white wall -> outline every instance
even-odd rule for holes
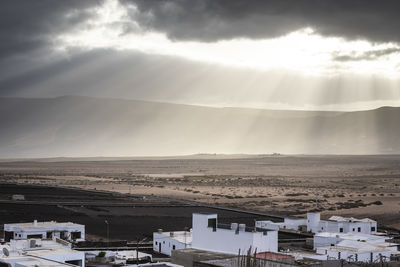
[[[376,234],[377,230],[377,222],[358,222],[340,221],[320,220],[320,213],[307,213],[307,231],[310,231],[314,233],[325,232],[332,232],[353,233]],[[372,227],[374,227],[375,231],[371,231]],[[342,231],[339,230],[342,228]],[[360,231],[357,229],[360,228]]]
[[[175,250],[189,248],[191,247],[191,244],[187,244],[180,242],[172,237],[169,236],[169,232],[165,233],[159,233],[155,232],[154,234],[153,232],[153,250],[160,253],[171,256],[175,245]],[[161,245],[161,253],[160,250],[160,243]]]
[[[72,251],[69,253],[65,253],[53,254],[55,253],[49,254],[45,254],[40,256],[46,259],[53,260],[60,262],[66,263],[68,261],[75,261],[80,260],[82,264],[81,266],[84,267],[85,265],[85,256],[84,252]]]
[[[41,235],[43,240],[47,238],[47,232],[52,232],[52,236],[55,237],[61,238],[60,231],[66,231],[66,236],[67,240],[72,241],[72,236],[71,236],[73,232],[81,232],[81,237],[76,239],[76,241],[85,241],[85,225],[80,225],[64,226],[61,224],[55,224],[51,226],[45,226],[41,227],[39,222],[37,227],[22,227],[16,226],[12,224],[4,224],[4,231],[11,232],[15,233],[12,238],[16,240],[27,239],[29,235]]]
[[[263,232],[248,232],[217,228],[215,232],[212,227],[208,227],[208,219],[217,219],[217,214],[193,214],[193,236],[192,247],[198,249],[233,254],[238,254],[240,248],[241,254],[245,254],[250,247],[254,250],[256,247],[258,252],[267,251],[277,252],[278,243],[277,236],[277,231],[268,231],[265,236]]]

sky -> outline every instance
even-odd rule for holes
[[[399,1],[343,0],[273,0],[84,0],[55,1],[51,0],[1,0],[0,8],[0,97],[53,97],[67,95],[78,95],[133,99],[212,106],[230,106],[275,109],[338,110],[358,110],[371,109],[383,106],[400,106],[400,21],[398,17]]]

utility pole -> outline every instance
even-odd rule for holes
[[[105,222],[107,229],[107,245],[109,248],[109,224],[107,220],[105,220]]]

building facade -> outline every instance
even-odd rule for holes
[[[71,222],[65,222],[61,223],[53,221],[47,222],[39,222],[35,221],[28,223],[24,223],[4,224],[4,240],[7,242],[13,239],[15,240],[30,239],[46,239],[59,238],[64,240],[73,241],[85,241],[85,225],[76,224]]]
[[[192,231],[188,231],[162,232],[164,231],[160,230],[157,232],[153,233],[153,250],[163,254],[171,256],[173,250],[183,249],[192,247]]]
[[[278,231],[276,230],[263,229],[255,227],[247,227],[243,224],[234,223],[227,225],[218,224],[217,214],[201,214],[195,213],[192,218],[193,220],[193,236],[192,247],[196,249],[232,254],[238,254],[240,249],[240,254],[246,254],[249,249],[259,252],[264,252],[268,251],[273,252],[278,252]]]

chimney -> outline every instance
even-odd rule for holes
[[[236,231],[238,227],[238,224],[236,223],[231,223],[231,230],[235,230]]]
[[[157,231],[160,235],[161,233],[162,235],[163,231],[162,229],[158,229]]]
[[[174,237],[174,232],[170,232],[170,237]]]
[[[33,225],[33,226],[37,227],[37,220],[34,220]]]
[[[244,224],[239,224],[239,231],[243,231],[244,233],[246,225]]]

